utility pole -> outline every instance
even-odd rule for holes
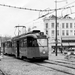
[[[56,46],[55,50],[56,55],[57,57],[57,42],[58,44],[57,35],[57,0],[55,2],[55,26],[56,24],[55,29],[55,33],[56,31],[55,36],[55,48]]]
[[[25,34],[26,32],[26,26],[19,26],[19,25],[14,27],[18,28],[18,37],[19,35],[19,27],[25,28]]]

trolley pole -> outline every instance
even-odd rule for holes
[[[19,27],[25,28],[25,34],[26,32],[26,26],[19,26],[19,25],[14,27],[18,28],[18,37],[19,35]]]
[[[56,24],[55,29],[55,33],[56,31],[55,36],[55,50],[56,48],[55,53],[57,57],[57,0],[55,2],[55,26]]]

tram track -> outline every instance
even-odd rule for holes
[[[6,75],[1,69],[0,70],[0,75]]]
[[[55,62],[66,64],[68,64],[75,65],[72,61],[64,60],[55,60]],[[53,61],[52,59],[51,61]]]
[[[37,62],[34,64],[41,66],[51,69],[56,71],[70,75],[75,75],[75,73],[71,72],[70,71],[69,73],[70,69],[75,70],[75,67],[69,66],[65,64],[65,65],[60,63],[56,63],[56,61],[48,61],[50,62],[45,61],[42,63],[37,63]],[[66,67],[66,71],[65,69]],[[56,66],[57,66],[57,67],[56,68]],[[62,68],[61,69],[61,67],[62,67]],[[68,70],[69,70],[69,71],[68,72]]]
[[[75,69],[75,67],[73,67],[75,64],[73,65],[74,64],[64,63],[59,61],[55,61],[51,60],[49,61],[45,61],[45,63],[55,64],[58,65],[66,67],[71,69]]]
[[[62,60],[63,61],[55,60],[49,60],[41,62],[31,62],[27,60],[23,60],[26,62],[32,63],[38,65],[38,66],[42,66],[56,71],[70,75],[75,75],[75,73],[71,72],[70,71],[69,73],[70,69],[75,70],[75,66],[74,68],[73,64],[71,64],[68,62],[66,62]],[[69,69],[69,71],[64,70],[65,68]],[[55,66],[60,66],[58,67],[53,67]],[[62,69],[60,68],[65,67]],[[3,75],[5,75],[4,73]],[[75,64],[74,63],[74,65],[75,65]],[[52,66],[51,67],[51,65],[52,65]]]

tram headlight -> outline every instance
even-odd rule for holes
[[[43,55],[44,54],[47,52],[43,51]]]

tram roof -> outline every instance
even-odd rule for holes
[[[36,37],[40,35],[39,34],[35,34],[33,33],[31,34],[25,34],[18,36],[12,38],[12,40],[17,40],[21,38],[28,37],[38,38]]]
[[[40,32],[41,33],[44,35],[44,33],[42,32],[39,31],[41,30],[35,30],[29,33],[23,34],[12,38],[12,40],[18,40],[25,37],[30,37],[37,38],[41,36]]]
[[[37,35],[35,34],[29,34],[27,35],[22,36],[19,38],[30,37],[37,38]]]

